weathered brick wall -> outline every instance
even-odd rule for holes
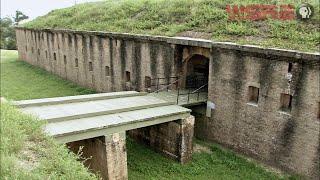
[[[211,118],[205,117],[204,113],[196,113],[195,135],[200,138],[217,142],[245,154],[249,155],[274,166],[290,171],[307,175],[319,179],[320,129],[320,121],[318,116],[320,97],[320,55],[313,53],[305,53],[288,50],[269,49],[251,46],[241,46],[230,43],[222,43],[196,39],[142,36],[138,35],[62,30],[34,30],[19,28],[16,32],[20,59],[28,62],[83,86],[92,88],[102,92],[126,90],[135,90],[144,91],[145,75],[152,78],[173,76],[186,74],[183,68],[183,64],[186,58],[193,54],[199,54],[209,58],[210,64],[208,97],[216,106],[211,113]],[[292,95],[291,111],[283,112],[280,107],[282,93]],[[252,103],[248,101],[249,86],[259,88],[258,103]],[[130,82],[126,82],[125,71],[129,71],[131,75]],[[105,75],[105,66],[110,66],[110,76]],[[291,80],[288,79],[289,63],[293,63],[290,69]],[[78,67],[75,67],[75,58],[78,58]],[[93,71],[89,70],[91,61]],[[54,52],[57,56],[54,61]],[[66,55],[66,64],[63,60]]]
[[[319,178],[319,153],[320,122],[318,118],[318,112],[320,97],[320,80],[319,61],[309,60],[304,61],[300,59],[272,56],[267,56],[262,54],[250,53],[244,53],[239,51],[218,49],[212,53],[213,59],[211,63],[211,73],[209,85],[209,100],[215,103],[216,107],[212,112],[212,118],[206,122],[206,138],[223,144],[262,160],[268,163],[285,169]],[[282,111],[280,107],[281,106],[280,97],[281,93],[292,94],[292,106],[291,111],[287,112]],[[259,98],[257,103],[250,103],[248,99],[249,86],[259,87]],[[292,77],[290,82],[288,79],[288,73],[289,63],[293,63],[291,71]]]
[[[150,39],[127,39],[126,37],[107,35],[102,36],[101,34],[78,32],[78,33],[66,31],[38,31],[17,29],[17,41],[20,59],[22,59],[33,65],[38,66],[61,77],[72,81],[85,87],[91,88],[101,92],[107,92],[129,90],[134,90],[145,91],[145,77],[147,76],[153,79],[159,77],[175,76],[177,64],[171,59],[174,59],[174,47],[164,42],[158,41],[155,43]],[[130,74],[130,81],[127,81],[125,75],[127,70]]]

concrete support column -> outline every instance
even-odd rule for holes
[[[128,179],[127,164],[127,156],[126,147],[125,132],[121,133],[116,133],[109,136],[105,136],[106,157],[106,161],[108,174],[104,177],[109,177],[106,179],[113,180],[123,180]]]
[[[128,179],[127,166],[127,157],[125,141],[125,132],[120,133],[115,133],[111,135],[103,136],[95,138],[89,139],[68,143],[68,146],[73,152],[78,153],[80,147],[81,153],[80,151],[81,158],[88,159],[84,163],[88,168],[94,172],[99,174],[103,179],[116,180],[124,180]]]
[[[192,156],[193,145],[194,127],[195,120],[194,116],[189,116],[188,118],[184,119],[181,120],[181,139],[180,144],[181,142],[180,149],[180,162],[183,164],[191,160]]]
[[[192,154],[192,141],[194,133],[194,117],[192,116],[187,117],[187,118],[170,122],[142,128],[129,131],[129,135],[138,142],[150,146],[154,150],[168,157],[176,160],[182,163],[185,163],[191,160]]]

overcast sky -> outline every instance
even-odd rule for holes
[[[96,0],[1,0],[1,17],[12,16],[14,16],[16,10],[20,10],[21,11],[32,19],[36,18],[36,17],[44,15],[51,11],[51,10],[56,9],[68,7],[74,5],[76,1],[76,3],[80,3],[94,1],[98,1]]]

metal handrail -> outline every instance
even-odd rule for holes
[[[156,86],[157,91],[159,88],[159,86],[165,85],[169,85],[172,78],[173,79],[177,79],[178,81],[179,77],[177,76],[169,76],[171,77],[166,77],[156,78],[150,79],[151,83],[150,86],[150,87],[154,87]],[[160,80],[162,80],[166,79],[165,80],[167,79],[170,80],[166,83],[160,83]],[[151,82],[153,81],[156,80],[156,83],[155,84]]]
[[[179,80],[178,78],[177,80],[169,84],[168,84],[163,88],[157,90],[151,93],[152,94],[153,93],[157,93],[161,91],[162,90],[167,89],[168,91],[168,87],[172,85],[177,83]]]
[[[190,95],[192,94],[196,94],[197,92],[197,101],[199,100],[200,94],[201,92],[199,91],[208,85],[209,84],[206,84],[202,86],[195,90],[191,92],[190,93],[190,89],[189,88],[188,93],[182,94],[180,94],[180,88],[178,88],[177,97],[177,105],[179,102],[179,96],[186,95],[187,95],[187,103],[189,103],[190,99]]]

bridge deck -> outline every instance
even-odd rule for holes
[[[14,102],[16,106],[20,107],[24,112],[32,114],[48,122],[44,128],[49,135],[53,136],[59,141],[63,143],[96,137],[124,131],[148,126],[186,118],[186,117],[190,116],[190,110],[159,98],[141,93],[132,91],[128,92],[106,93],[75,96],[41,99],[21,101]]]

